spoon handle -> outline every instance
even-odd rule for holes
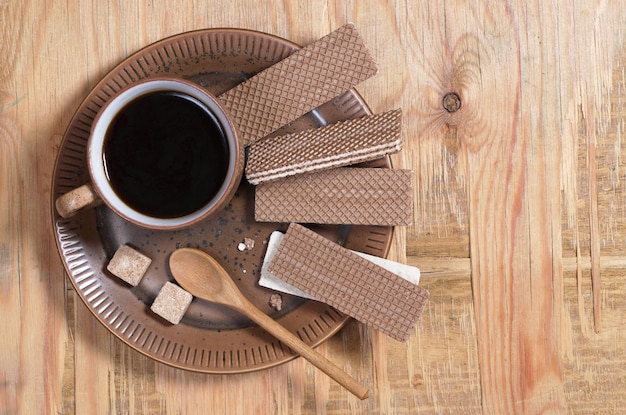
[[[302,341],[295,335],[250,303],[240,311],[290,348],[344,387],[357,397],[362,400],[368,397],[369,393],[368,388],[357,381],[329,360]]]

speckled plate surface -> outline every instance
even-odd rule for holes
[[[279,312],[269,306],[271,291],[258,286],[258,280],[267,242],[272,231],[286,229],[286,224],[258,223],[254,221],[254,190],[244,179],[231,203],[220,213],[188,229],[176,231],[154,231],[140,228],[120,218],[105,206],[82,212],[70,220],[62,219],[53,208],[52,217],[58,249],[74,289],[96,318],[121,340],[145,355],[171,366],[208,373],[238,373],[267,368],[287,361],[297,356],[285,346],[250,321],[233,311],[195,298],[180,324],[172,325],[151,312],[149,307],[163,284],[173,279],[167,264],[170,253],[178,247],[196,247],[214,256],[227,269],[242,291],[254,304],[310,345],[318,345],[338,331],[348,318],[327,305],[283,294],[283,307]],[[180,34],[155,43],[137,52],[119,64],[93,89],[79,107],[66,132],[57,157],[52,184],[52,200],[89,180],[85,160],[86,145],[93,119],[103,104],[120,88],[144,78],[164,75],[192,80],[218,95],[297,50],[298,46],[286,40],[258,32],[234,29],[211,29]],[[310,225],[319,233],[351,249],[385,257],[389,249],[392,227]],[[293,132],[371,113],[365,103],[354,91],[349,91],[281,129],[278,133]],[[138,287],[130,287],[106,271],[106,265],[118,246],[127,243],[154,260]],[[246,239],[254,241],[254,247],[241,251],[237,246]],[[366,165],[385,168],[391,167],[387,158]]]

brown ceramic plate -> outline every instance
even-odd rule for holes
[[[229,272],[246,296],[262,310],[312,346],[318,345],[338,331],[348,318],[326,304],[283,295],[283,310],[276,311],[268,306],[271,291],[258,286],[258,278],[269,235],[273,230],[286,230],[286,224],[258,223],[254,221],[254,190],[244,179],[231,204],[214,217],[183,231],[154,231],[142,229],[118,217],[105,206],[83,212],[70,220],[61,219],[53,208],[52,215],[58,248],[71,282],[81,298],[97,319],[123,341],[140,352],[161,362],[180,368],[209,373],[239,373],[270,367],[287,361],[297,356],[285,346],[247,319],[223,307],[195,298],[180,324],[172,325],[151,312],[149,308],[164,282],[173,280],[167,264],[170,253],[178,247],[197,247],[215,256]],[[120,88],[144,78],[163,75],[190,79],[218,95],[297,50],[298,46],[286,40],[258,32],[232,29],[216,29],[183,33],[155,43],[135,53],[112,70],[89,94],[77,110],[64,136],[55,167],[52,186],[52,199],[88,181],[88,174],[85,163],[85,149],[93,119],[101,106]],[[310,225],[317,231],[351,249],[385,257],[389,247],[392,231],[391,227]],[[283,128],[281,132],[296,131],[371,113],[355,91],[349,91]],[[127,242],[154,261],[140,284],[133,289],[106,271],[106,265],[116,249]],[[246,238],[256,241],[253,249],[241,251],[237,247]],[[367,165],[390,168],[389,159],[383,159]]]

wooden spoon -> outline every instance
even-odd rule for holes
[[[186,248],[175,250],[171,255],[169,262],[171,271],[177,282],[187,291],[196,297],[229,307],[245,315],[340,384],[360,399],[368,398],[369,390],[330,361],[303,342],[299,338],[261,311],[246,298],[237,287],[229,275],[214,258],[201,250]]]

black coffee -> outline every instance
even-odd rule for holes
[[[124,202],[137,211],[154,217],[169,218],[187,215],[206,205],[217,193],[227,174],[229,151],[225,134],[216,118],[200,103],[189,97],[169,92],[155,92],[141,97],[128,104],[115,118],[109,128],[105,139],[104,158],[108,178],[115,192]]]

